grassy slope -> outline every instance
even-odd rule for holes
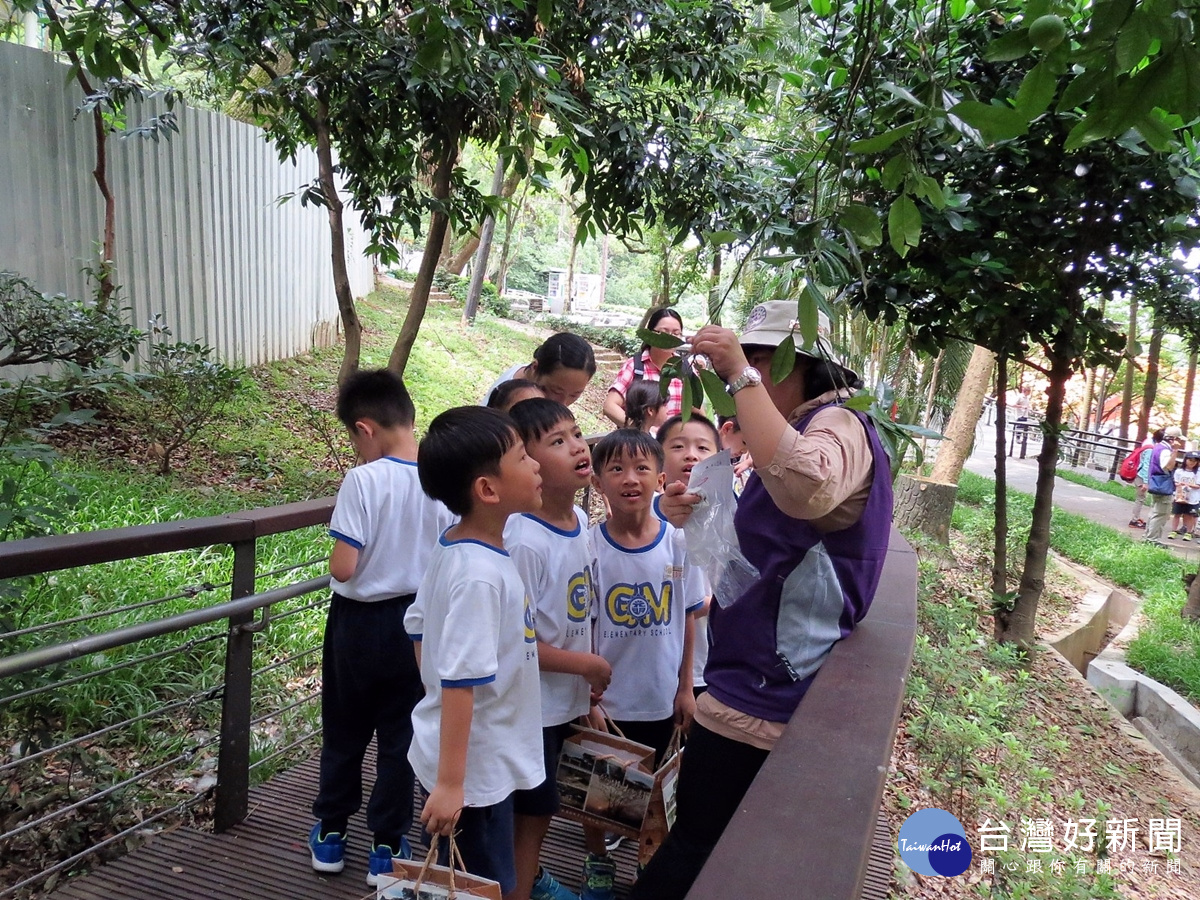
[[[1128,535],[1056,508],[1051,521],[1050,540],[1052,549],[1094,570],[1101,578],[1128,589],[1143,599],[1144,624],[1139,634],[1126,651],[1131,665],[1194,699],[1200,699],[1200,627],[1182,621],[1178,614],[1185,598],[1181,579],[1186,564],[1167,550],[1134,540]],[[994,480],[964,472],[959,482],[959,505],[955,514],[955,525],[986,545],[991,537]],[[1008,490],[1010,522],[1025,523],[1010,534],[1010,560],[1021,561],[1034,498],[1025,493]]]

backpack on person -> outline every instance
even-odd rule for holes
[[[1124,481],[1130,483],[1134,482],[1137,476],[1141,455],[1148,447],[1142,446],[1132,451],[1122,462],[1118,471],[1119,477]]]

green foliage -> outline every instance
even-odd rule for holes
[[[37,291],[31,283],[14,272],[0,271],[0,367],[40,363],[72,362],[88,368],[113,355],[129,360],[144,335],[123,321],[122,311],[91,302],[72,299],[60,294],[50,295]]]
[[[579,335],[591,343],[611,349],[631,357],[642,349],[641,332],[633,332],[626,329],[577,323],[565,318],[551,315],[544,315],[537,317],[538,324],[556,331],[567,331]]]
[[[495,285],[491,282],[484,280],[481,287],[480,302],[482,307],[494,315],[508,318],[511,314],[511,302],[501,296]],[[433,283],[436,288],[448,292],[457,300],[465,305],[469,291],[470,279],[458,276],[439,270],[434,277]]]
[[[142,372],[138,378],[138,391],[132,405],[143,427],[157,446],[160,458],[160,474],[169,474],[172,455],[220,417],[225,407],[236,394],[242,383],[243,373],[211,357],[213,350],[199,342],[170,341],[170,330],[157,315],[151,324],[149,349]]]

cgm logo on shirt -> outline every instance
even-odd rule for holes
[[[661,590],[657,595],[651,583],[645,582],[634,585],[618,583],[609,590],[605,602],[605,606],[608,617],[613,624],[633,628],[670,624],[671,607],[672,581],[662,582]]]
[[[533,607],[530,602],[528,595],[526,595],[524,605],[524,641],[527,643],[536,643],[536,637],[534,613]]]
[[[587,620],[591,610],[591,599],[593,595],[593,583],[589,566],[585,566],[583,570],[572,577],[568,583],[567,616],[568,620],[574,622],[582,622]]]

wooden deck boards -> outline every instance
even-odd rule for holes
[[[313,822],[310,810],[316,792],[318,767],[315,757],[251,790],[249,816],[230,831],[219,835],[182,827],[160,833],[129,854],[61,884],[51,896],[56,900],[119,900],[123,898],[162,898],[168,900],[355,900],[373,898],[376,891],[365,883],[370,837],[362,813],[352,817],[344,872],[331,876],[312,872],[306,838]],[[585,851],[581,831],[578,825],[555,819],[543,850],[543,862],[568,888],[577,889]],[[636,863],[636,842],[627,842],[615,853],[618,863],[618,897],[626,896]],[[364,772],[364,791],[369,793],[374,763],[369,759]],[[410,836],[415,846],[421,843],[417,827]]]

